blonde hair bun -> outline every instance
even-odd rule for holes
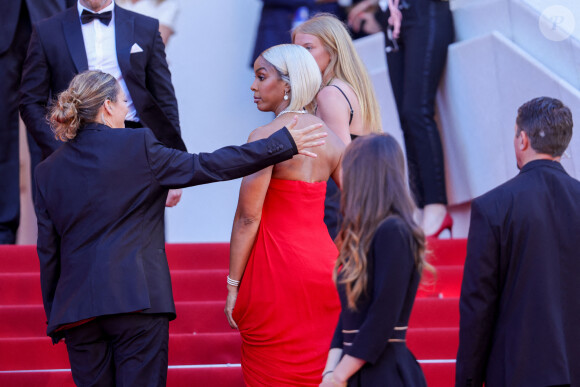
[[[80,127],[89,122],[96,122],[99,110],[103,105],[106,100],[116,102],[120,87],[117,81],[112,75],[99,71],[86,71],[75,76],[71,81],[68,88],[60,93],[51,108],[49,113],[48,120],[55,134],[55,138],[61,141],[66,142],[75,138]]]

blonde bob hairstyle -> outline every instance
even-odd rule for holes
[[[282,44],[271,47],[265,51],[260,55],[276,69],[281,79],[290,86],[290,103],[286,110],[298,110],[305,109],[310,113],[314,113],[314,100],[322,84],[322,79],[320,71],[316,62],[313,57],[306,49],[301,46],[293,44]]]
[[[363,123],[365,128],[369,128],[371,132],[382,133],[382,127],[380,111],[371,81],[365,67],[357,53],[347,29],[343,23],[333,15],[321,12],[292,30],[292,41],[295,41],[296,34],[300,33],[314,36],[320,39],[325,49],[330,56],[330,61],[323,75],[324,80],[329,80],[335,77],[349,84],[354,91],[360,104]]]
[[[75,138],[80,127],[90,122],[96,122],[98,119],[97,115],[99,110],[106,100],[116,102],[120,87],[116,79],[110,74],[99,71],[85,71],[75,76],[71,81],[68,88],[60,93],[51,108],[48,117],[49,124],[52,128],[56,138],[61,141],[66,142]]]

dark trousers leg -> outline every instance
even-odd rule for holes
[[[13,42],[7,51],[0,55],[0,182],[0,244],[15,244],[17,230],[19,225],[20,211],[20,186],[19,133],[18,94],[23,64],[31,31],[31,25],[24,1],[22,7],[17,28]]]
[[[324,217],[324,222],[332,239],[334,240],[338,234],[342,222],[342,218],[340,208],[341,192],[334,180],[332,178],[328,180],[325,200]]]
[[[447,204],[442,146],[437,126],[434,117],[434,106],[436,93],[446,60],[448,45],[453,41],[453,25],[448,3],[425,0],[411,1],[411,8],[403,13],[403,26],[400,39],[400,51],[396,53],[389,53],[387,57],[391,81],[398,109],[404,136],[409,168],[410,183],[418,205],[422,207],[427,204]]]
[[[169,324],[167,316],[135,313],[118,315],[104,316],[67,331],[65,337],[73,378],[77,386],[105,386],[132,387],[142,386],[157,387],[166,385],[168,360],[168,332]]]

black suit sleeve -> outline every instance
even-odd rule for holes
[[[460,319],[459,346],[456,365],[456,386],[468,386],[481,387],[484,381],[487,359],[488,359],[497,312],[499,293],[499,242],[479,202],[476,200],[472,202],[470,227],[468,236],[467,251],[460,300]]]
[[[37,249],[40,265],[41,288],[44,307],[47,319],[49,321],[55,293],[60,276],[60,238],[49,215],[37,180],[36,184],[35,209],[37,218],[38,230]],[[40,176],[37,172],[35,176]]]
[[[376,362],[385,349],[397,323],[403,307],[415,266],[408,233],[400,223],[387,220],[379,227],[373,239],[371,248],[374,259],[369,267],[371,271],[368,275],[373,277],[372,299],[367,315],[354,340],[352,346],[344,348],[344,353],[366,361],[372,364]]]
[[[179,188],[239,178],[256,172],[266,167],[289,159],[298,153],[296,146],[288,130],[284,128],[273,134],[268,138],[248,143],[241,146],[230,146],[219,149],[211,153],[191,154],[166,147],[157,140],[149,130],[145,130],[145,144],[150,167],[156,179],[160,185],[169,188]]]
[[[343,343],[342,322],[342,316],[339,316],[339,319],[332,339],[330,348],[338,348],[342,349],[343,347]]]
[[[159,31],[157,22],[152,52],[147,64],[146,73],[146,87],[177,130],[177,135],[181,135],[178,111],[178,106],[173,85],[171,80],[171,76],[166,59],[165,48]]]
[[[51,153],[59,147],[62,143],[56,140],[52,131],[46,120],[47,106],[49,102],[50,90],[50,72],[39,34],[36,28],[34,28],[31,38],[26,59],[23,66],[23,70],[22,81],[20,89],[20,103],[19,107],[21,115],[27,129],[41,149],[44,158],[48,157]]]

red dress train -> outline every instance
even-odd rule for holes
[[[332,271],[338,252],[329,235],[323,220],[326,182],[310,183],[299,181],[272,179],[264,203],[259,231],[241,283],[233,315],[242,336],[242,365],[245,383],[249,386],[318,386],[340,310],[340,304],[332,278]]]

